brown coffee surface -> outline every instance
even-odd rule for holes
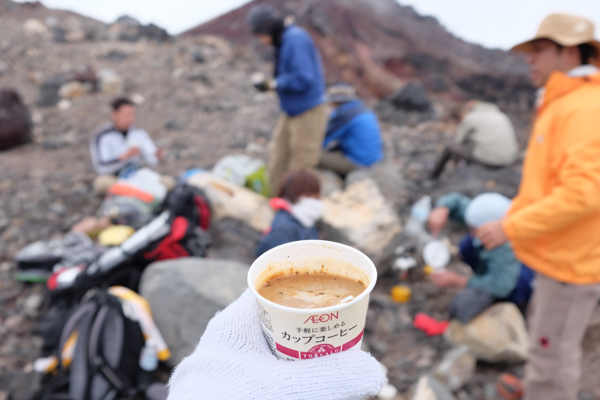
[[[294,308],[311,309],[333,306],[349,296],[357,297],[366,289],[367,283],[359,280],[335,274],[319,273],[297,273],[293,274],[270,278],[257,288],[259,294],[268,300],[281,305]]]

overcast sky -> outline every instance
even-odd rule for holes
[[[532,37],[539,23],[545,15],[554,12],[565,12],[586,16],[594,21],[598,28],[596,37],[600,36],[600,0],[414,0],[400,0],[400,4],[413,6],[419,13],[434,16],[451,32],[457,36],[468,41],[481,44],[487,47],[507,49],[518,42]],[[106,22],[112,22],[119,16],[126,14],[134,17],[144,23],[152,22],[166,29],[173,35],[220,15],[249,1],[247,0],[59,0],[40,0],[48,7],[72,10]]]

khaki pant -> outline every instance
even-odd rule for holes
[[[538,273],[528,317],[530,346],[524,381],[525,400],[577,400],[581,373],[582,351],[581,344],[591,317],[600,299],[600,284],[588,285],[578,285],[561,283]]]
[[[282,114],[275,129],[270,147],[270,157],[269,170],[272,193],[277,196],[283,176],[289,171],[315,168],[318,164],[328,119],[328,110],[326,105],[322,104],[294,117]]]
[[[344,176],[360,167],[359,165],[355,164],[340,151],[334,151],[330,152],[322,152],[319,161],[318,168],[323,169],[330,170],[342,176]]]

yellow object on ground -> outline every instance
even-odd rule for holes
[[[409,301],[411,296],[411,289],[408,287],[401,285],[397,285],[392,288],[391,292],[391,296],[394,301],[400,303],[405,303]]]
[[[427,276],[434,272],[434,270],[432,266],[426,265],[423,270],[424,274]]]
[[[106,246],[117,246],[121,244],[135,232],[135,229],[131,227],[123,225],[115,225],[107,228],[100,232],[98,236],[98,240],[101,245]]]

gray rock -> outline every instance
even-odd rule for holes
[[[235,261],[193,258],[178,259],[154,263],[147,268],[142,277],[140,285],[140,293],[150,304],[156,325],[173,353],[168,363],[172,366],[176,365],[193,351],[211,318],[240,296],[247,287],[246,281],[248,266]]]
[[[391,162],[382,162],[371,167],[354,171],[346,177],[346,184],[349,185],[364,179],[371,178],[376,182],[383,196],[388,200],[392,201],[398,211],[402,210],[408,203],[410,192],[405,179],[398,166]]]
[[[203,51],[200,49],[195,49],[192,53],[192,60],[197,63],[204,63],[206,60],[206,58]]]
[[[432,103],[424,87],[419,83],[411,82],[393,95],[382,100],[376,105],[375,110],[382,120],[390,122],[399,125],[415,125],[421,122],[435,118],[435,111]]]
[[[449,351],[444,357],[440,364],[435,367],[434,371],[435,377],[448,386],[453,391],[457,391],[472,379],[474,375],[476,366],[476,359],[470,351],[468,346],[460,346]]]
[[[380,274],[384,273],[389,267],[394,250],[399,244],[401,239],[402,225],[397,212],[392,204],[384,198],[375,182],[371,179],[364,179],[346,187],[345,192],[338,191],[324,199],[325,208],[323,219],[323,232],[325,239],[348,244],[356,247],[365,253],[375,264]]]
[[[100,90],[104,93],[108,94],[112,96],[118,96],[124,93],[125,87],[124,79],[117,73],[113,70],[107,69],[108,70],[103,70],[98,73]]]
[[[21,100],[20,96],[14,90],[0,90],[0,150],[6,150],[31,141],[32,120],[28,110]]]
[[[317,174],[319,175],[321,186],[321,197],[323,198],[327,197],[336,191],[339,191],[343,190],[344,182],[339,175],[332,171],[328,170],[317,170]]]
[[[8,398],[14,400],[31,400],[37,392],[41,389],[41,384],[43,375],[39,373],[28,373],[23,371],[9,370],[0,374],[0,388],[8,394]]]
[[[258,231],[241,221],[233,218],[226,218],[228,217],[212,221],[209,231],[213,241],[209,254],[210,258],[233,260],[248,264],[252,263],[255,258],[255,251],[258,244],[263,235],[262,232]],[[231,243],[235,243],[234,247]]]
[[[110,27],[109,31],[112,39],[117,40],[131,42],[135,42],[142,38],[154,41],[161,42],[169,40],[170,36],[167,31],[153,24],[145,25],[140,24],[140,22],[131,17],[125,15],[118,18]]]
[[[463,324],[454,319],[450,324],[443,336],[453,345],[466,345],[475,356],[480,360],[492,363],[501,362],[522,362],[526,360],[529,341],[524,319],[521,313],[513,303],[497,303],[479,315],[467,324]]]
[[[417,382],[412,399],[413,400],[456,400],[456,398],[448,388],[431,375],[428,374],[421,377]]]
[[[389,98],[391,102],[396,108],[408,111],[428,112],[433,108],[432,103],[423,85],[417,82],[411,82],[404,87]]]

